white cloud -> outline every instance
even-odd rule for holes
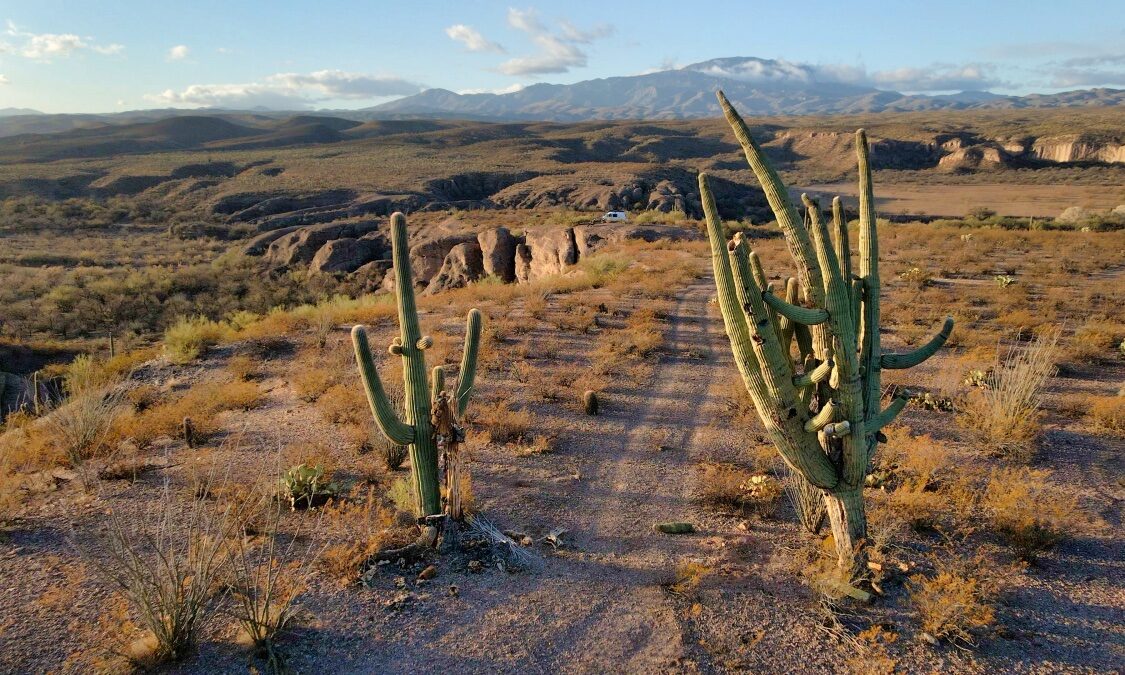
[[[0,74],[0,86],[10,84],[10,79],[6,76],[2,74]]]
[[[521,10],[514,8],[509,8],[507,19],[509,25],[518,30],[529,33],[536,33],[545,32],[545,28],[538,18],[537,12],[533,9]]]
[[[394,77],[350,73],[338,70],[323,70],[310,73],[278,73],[265,78],[260,82],[225,84],[201,84],[191,85],[181,91],[169,89],[159,94],[146,96],[150,100],[172,106],[205,106],[231,108],[247,108],[260,107],[298,109],[306,108],[318,102],[333,99],[361,100],[402,96],[417,93],[423,89],[422,85]]]
[[[177,45],[169,48],[166,59],[175,61],[187,59],[190,51],[186,45]]]
[[[964,65],[936,64],[925,67],[907,67],[890,70],[868,72],[864,67],[840,64],[807,64],[778,59],[717,59],[688,67],[713,76],[752,82],[775,83],[837,83],[913,92],[923,92],[988,89],[1006,84],[994,76],[994,68],[988,64],[968,64]]]
[[[6,34],[18,40],[16,45],[4,45],[4,51],[11,51],[29,59],[48,62],[55,58],[66,58],[79,51],[88,50],[105,55],[114,55],[122,53],[125,46],[115,43],[104,45],[95,44],[89,36],[84,38],[75,34],[33,33],[25,31],[9,20],[7,24]]]
[[[557,35],[549,31],[539,19],[534,9],[521,10],[510,7],[507,17],[510,26],[527,34],[539,49],[539,53],[528,56],[512,58],[499,65],[498,70],[507,75],[531,75],[553,73],[566,73],[572,68],[578,68],[587,66],[587,54],[576,44],[587,44],[612,34],[615,28],[605,23],[583,31],[566,20],[559,21],[560,31]]]
[[[468,51],[475,52],[489,52],[504,53],[505,49],[499,44],[489,40],[482,35],[479,31],[469,26],[462,24],[456,24],[445,29],[447,36],[454,40],[463,44]]]
[[[572,42],[587,44],[599,39],[610,37],[615,31],[614,25],[606,24],[599,24],[587,30],[582,30],[578,28],[568,20],[563,19],[558,23],[563,37]]]

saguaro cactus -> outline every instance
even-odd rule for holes
[[[719,303],[735,361],[769,436],[786,463],[823,492],[840,566],[853,575],[864,563],[865,516],[862,494],[864,478],[878,441],[886,439],[880,431],[904,408],[907,398],[900,396],[882,408],[880,370],[910,368],[931,357],[945,342],[954,327],[952,317],[929,343],[908,354],[884,354],[880,346],[878,248],[867,139],[863,129],[855,133],[859,173],[859,272],[853,276],[846,223],[839,198],[834,199],[831,233],[815,202],[803,195],[808,225],[803,224],[782,181],[750,134],[748,127],[720,91],[719,102],[771,206],[797,267],[798,277],[787,281],[784,300],[773,293],[757,257],[738,235],[728,244],[705,173],[698,176],[710,242]],[[798,289],[802,292],[807,306],[797,305]],[[799,356],[791,354],[795,338]]]
[[[400,420],[383,387],[372,357],[365,329],[357,324],[351,332],[359,371],[376,424],[384,435],[392,442],[409,446],[416,512],[419,517],[435,515],[442,512],[438,473],[438,442],[432,420],[433,403],[444,393],[444,381],[439,367],[435,368],[434,381],[437,386],[431,395],[424,353],[433,343],[432,337],[422,335],[419,325],[407,242],[406,219],[401,212],[391,216],[392,253],[398,314],[401,334],[389,347],[389,352],[402,358],[404,385],[404,419]],[[474,307],[467,315],[466,336],[457,386],[452,394],[453,406],[458,418],[464,414],[474,383],[481,329],[481,313]]]

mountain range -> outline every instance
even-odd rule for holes
[[[720,117],[714,93],[721,88],[740,111],[751,116],[850,114],[941,110],[1054,108],[1122,105],[1125,101],[1125,90],[1103,88],[1021,96],[1001,95],[981,90],[939,95],[906,94],[877,88],[861,81],[846,81],[812,67],[753,57],[734,57],[709,60],[680,68],[637,75],[588,80],[570,84],[535,84],[511,93],[460,93],[436,88],[365,109],[304,111],[200,109],[188,112],[181,109],[142,110],[107,114],[44,114],[30,109],[0,108],[0,137],[24,134],[50,133],[113,124],[148,122],[184,115],[239,115],[267,119],[300,115],[327,116],[358,121],[430,118],[488,121],[535,121],[574,122],[596,120],[657,120]]]

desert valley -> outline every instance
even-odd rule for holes
[[[849,85],[772,89],[714,73],[774,61],[718,59],[658,73],[484,95],[433,89],[360,110],[160,109],[111,114],[46,114],[12,109],[0,118],[0,672],[701,672],[1119,672],[1125,665],[1125,314],[1125,93],[1107,87],[1039,95],[909,95]]]

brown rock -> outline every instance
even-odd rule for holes
[[[526,283],[530,281],[532,258],[531,252],[527,245],[523,243],[518,243],[515,249],[515,277],[517,282],[522,283]]]
[[[531,254],[531,262],[529,276],[529,281],[563,272],[578,261],[578,251],[575,239],[575,234],[572,228],[551,229],[528,232],[526,236],[526,245]]]
[[[304,227],[283,236],[270,244],[266,254],[267,265],[273,269],[288,268],[300,264],[310,263],[323,245],[330,241],[343,238],[356,238],[376,230],[379,224],[376,220],[342,223],[328,223]]]
[[[310,265],[310,273],[350,273],[372,261],[389,258],[390,254],[389,243],[381,237],[364,237],[362,238],[342,238],[329,241],[318,250]]]
[[[515,248],[519,240],[513,236],[507,228],[498,227],[480,232],[477,239],[483,258],[483,270],[485,275],[493,275],[498,277],[507,284],[515,280]]]
[[[432,279],[441,269],[447,256],[453,248],[459,244],[476,242],[476,236],[470,233],[444,236],[420,242],[411,247],[410,252],[411,271],[415,288],[422,289],[426,288]],[[386,275],[383,284],[383,289],[393,291],[395,280],[395,274],[393,270]]]
[[[434,276],[425,290],[427,294],[466,286],[470,283],[479,279],[484,275],[481,247],[474,242],[459,244],[453,247],[447,256],[438,274]]]

